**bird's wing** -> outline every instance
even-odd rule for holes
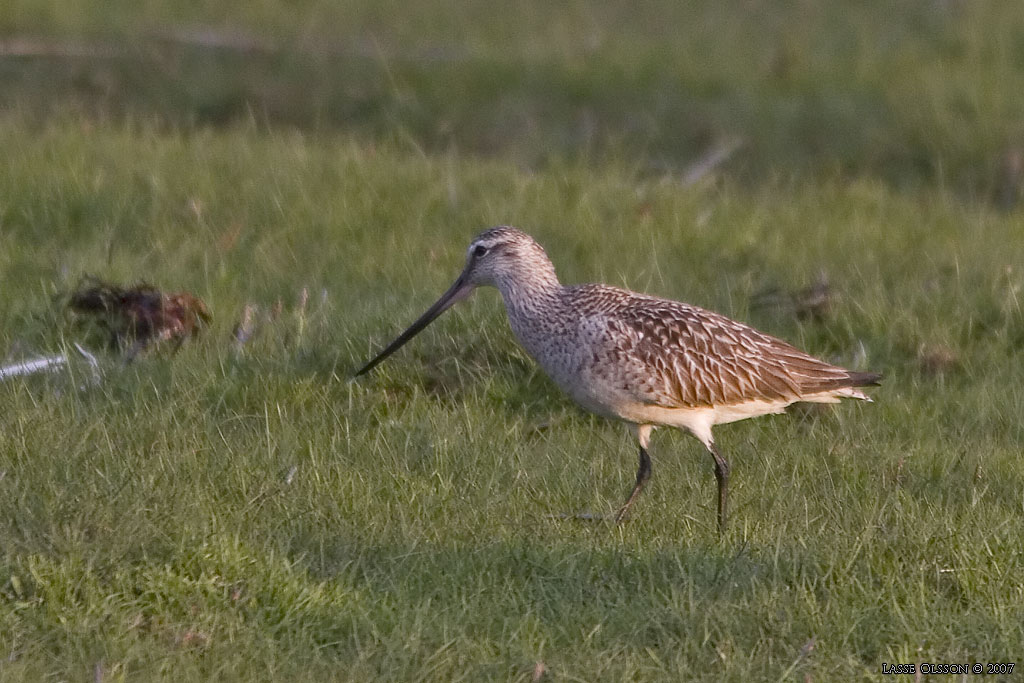
[[[669,408],[729,405],[754,400],[797,400],[806,395],[862,384],[858,379],[860,375],[817,359],[783,341],[719,314],[684,303],[615,290],[620,295],[606,298],[605,304],[587,315],[591,325],[598,324],[605,326],[602,346],[610,361],[605,364],[618,368],[615,380],[642,402]]]

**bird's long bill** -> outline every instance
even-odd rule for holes
[[[356,373],[356,378],[370,371],[389,356],[396,351],[449,308],[469,295],[474,287],[467,280],[464,272],[443,295],[423,314],[383,350]]]

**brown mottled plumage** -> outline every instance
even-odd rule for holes
[[[710,407],[753,399],[798,400],[804,395],[860,385],[865,378],[863,373],[853,373],[812,357],[789,344],[719,314],[684,303],[647,296],[603,285],[565,287],[569,302],[581,317],[600,317],[608,329],[607,340],[614,340],[614,346],[599,345],[588,364],[597,367],[612,361],[607,370],[634,389],[638,400],[667,408]]]
[[[640,462],[635,486],[616,518],[622,520],[652,471],[647,450],[651,428],[661,425],[681,427],[698,438],[713,456],[718,484],[718,523],[723,529],[726,517],[729,465],[715,447],[711,429],[714,425],[780,411],[793,402],[838,402],[841,397],[871,400],[856,387],[876,384],[881,375],[848,371],[815,358],[778,339],[716,313],[698,307],[599,284],[562,286],[543,248],[528,235],[508,226],[488,229],[470,244],[465,270],[447,292],[411,326],[356,374],[368,372],[476,286],[493,285],[502,293],[511,328],[523,346],[556,383],[587,410],[629,422],[640,443]]]

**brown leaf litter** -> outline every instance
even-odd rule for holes
[[[112,347],[124,350],[129,361],[150,345],[168,341],[173,342],[172,352],[176,351],[185,339],[196,336],[211,320],[210,312],[202,300],[188,292],[164,292],[144,282],[125,288],[93,277],[84,277],[69,298],[67,308],[78,318],[91,320],[109,335],[109,342]]]

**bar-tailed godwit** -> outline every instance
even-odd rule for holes
[[[871,399],[857,388],[877,384],[880,374],[850,371],[815,358],[783,341],[714,312],[691,305],[600,284],[562,286],[544,249],[530,236],[514,228],[501,225],[479,234],[468,247],[465,269],[446,293],[404,332],[355,374],[367,373],[477,286],[495,286],[502,295],[511,327],[518,340],[556,384],[588,411],[627,422],[639,442],[639,466],[634,487],[615,517],[621,522],[651,475],[651,462],[647,450],[652,429],[657,425],[682,428],[702,442],[714,460],[718,488],[717,515],[720,532],[726,524],[729,464],[713,443],[712,426],[781,411],[794,402],[836,403],[841,398]]]

